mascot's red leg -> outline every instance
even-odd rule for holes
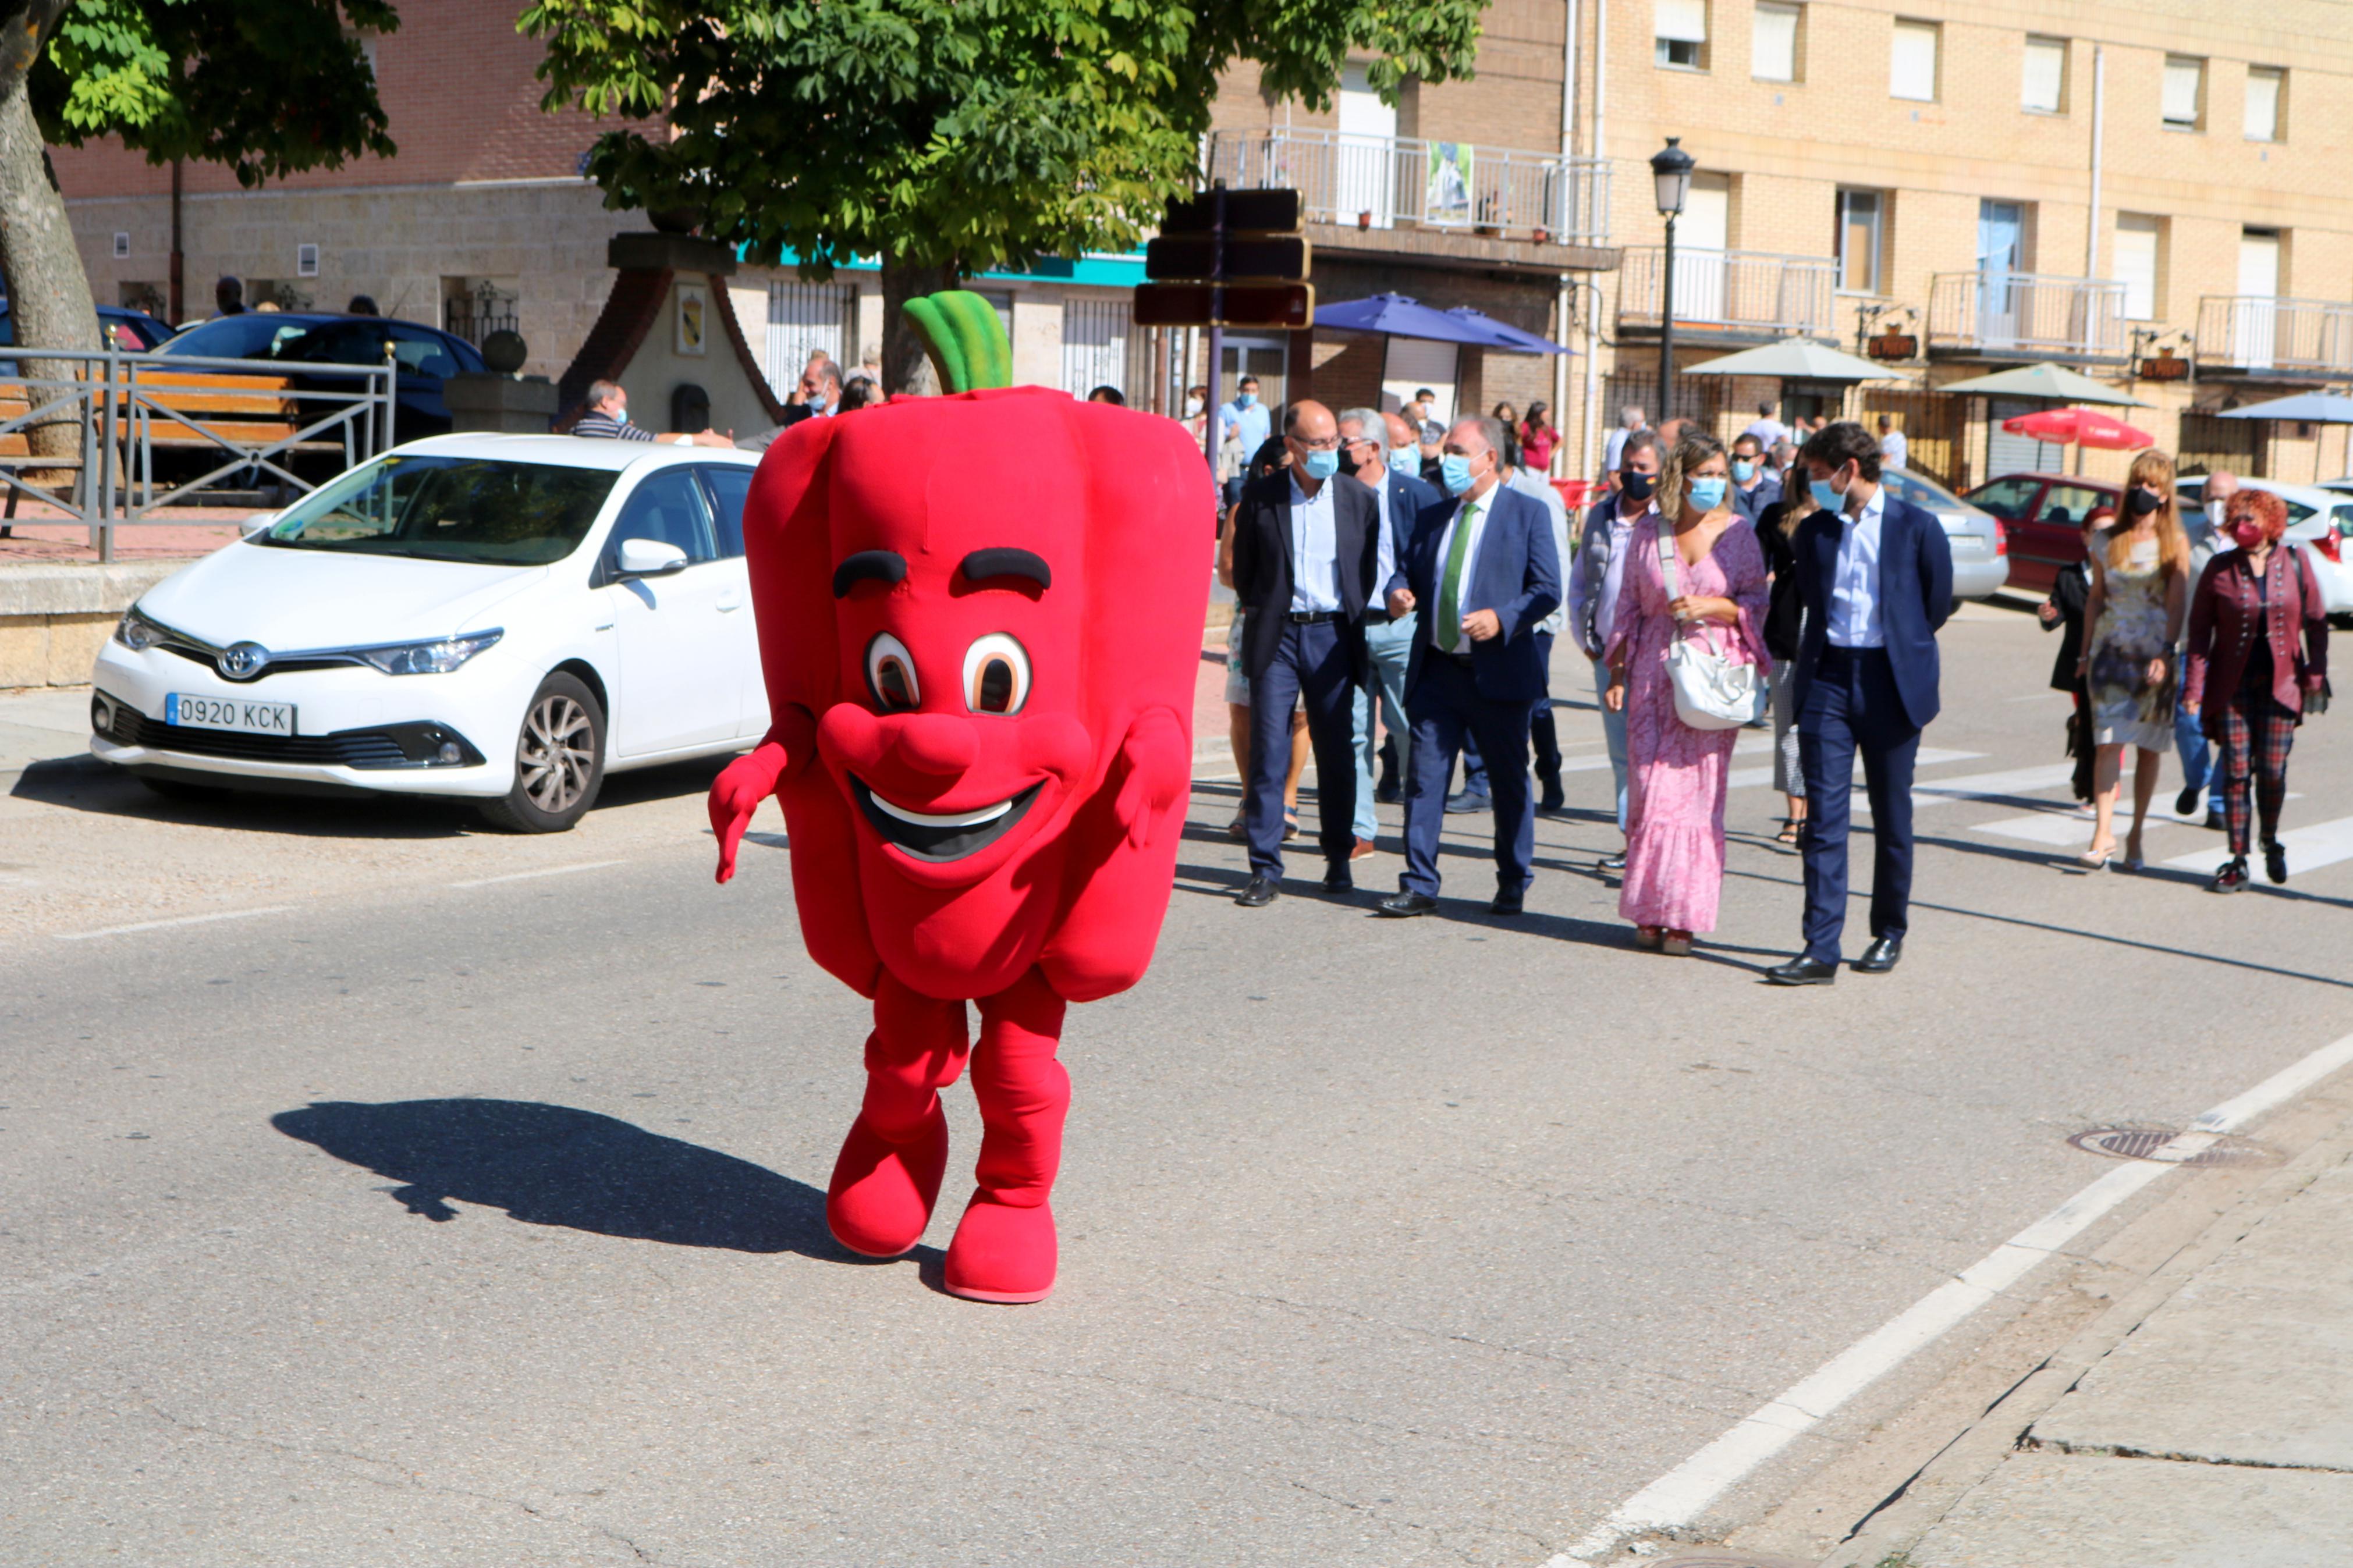
[[[1049,1198],[1059,1164],[1070,1090],[1068,1074],[1055,1058],[1067,1005],[1034,968],[1008,990],[978,1001],[983,1027],[973,1062],[973,1087],[986,1131],[976,1172],[977,1187],[946,1253],[944,1288],[959,1296],[987,1301],[1023,1302],[1042,1300],[1054,1287],[1058,1247]]]
[[[843,1247],[868,1256],[896,1257],[913,1247],[929,1223],[948,1156],[948,1132],[937,1090],[955,1081],[969,1050],[964,1002],[934,1000],[913,992],[885,971],[874,996],[875,1026],[865,1048],[868,1084],[861,1110],[843,1143],[829,1185],[827,1205],[828,1227]]]

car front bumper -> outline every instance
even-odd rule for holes
[[[502,796],[513,784],[513,742],[531,685],[525,668],[490,648],[449,674],[391,677],[364,665],[289,671],[242,683],[227,680],[211,666],[158,647],[139,651],[110,639],[93,667],[91,754],[111,763],[201,774],[390,793],[480,797]],[[295,733],[277,736],[178,726],[166,722],[167,699],[174,695],[292,704]]]

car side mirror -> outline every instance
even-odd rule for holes
[[[267,531],[278,521],[282,513],[275,510],[255,512],[247,517],[239,526],[244,538],[250,539]]]
[[[690,562],[683,549],[668,542],[642,538],[632,538],[623,541],[618,550],[617,580],[664,575],[684,570]]]

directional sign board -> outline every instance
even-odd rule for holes
[[[1134,321],[1140,327],[1253,327],[1296,331],[1313,325],[1314,291],[1308,282],[1311,247],[1298,229],[1302,212],[1299,193],[1293,189],[1217,189],[1168,200],[1161,234],[1146,243],[1146,282],[1134,289]]]
[[[1211,233],[1218,224],[1219,198],[1223,197],[1224,227],[1229,232],[1285,232],[1300,228],[1301,210],[1300,193],[1294,189],[1219,189],[1168,199],[1161,232],[1166,235]]]
[[[1203,282],[1145,283],[1136,287],[1133,305],[1134,323],[1140,327],[1226,326],[1303,330],[1314,324],[1314,287],[1308,283],[1217,284]]]
[[[1309,271],[1309,247],[1304,237],[1293,234],[1271,236],[1229,235],[1221,238],[1211,235],[1162,236],[1146,242],[1145,276],[1151,280],[1305,279]]]

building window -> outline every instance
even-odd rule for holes
[[[319,273],[319,247],[314,243],[298,244],[297,265],[297,276],[302,278],[316,278]]]
[[[1662,68],[1699,70],[1706,69],[1706,0],[1655,0],[1655,62]]]
[[[1774,0],[1758,0],[1753,17],[1752,77],[1757,79],[1786,82],[1798,81],[1799,39],[1802,10],[1800,5],[1778,3]]]
[[[839,281],[809,283],[794,277],[771,279],[765,335],[762,346],[762,368],[773,392],[781,399],[795,394],[809,359],[820,354],[845,367],[851,363],[857,331],[858,291],[854,285]]]
[[[2162,94],[2163,122],[2168,129],[2196,130],[2201,125],[2204,94],[2205,63],[2204,59],[2169,55],[2165,60]]]
[[[2155,216],[2118,213],[2113,256],[2113,278],[2123,285],[2125,319],[2136,321],[2149,321],[2158,320],[2158,282],[2162,268],[2164,220]]]
[[[1891,55],[1891,96],[1897,99],[1919,101],[1936,101],[1940,25],[1933,22],[1897,18],[1894,25]]]
[[[488,334],[498,331],[519,331],[519,283],[516,279],[444,275],[440,279],[443,302],[442,329],[480,347]]]
[[[2021,107],[2028,112],[2056,114],[2063,112],[2068,45],[2063,38],[2030,36],[2025,40]]]
[[[1880,291],[1882,246],[1886,201],[1885,193],[1874,190],[1841,189],[1838,192],[1838,225],[1835,241],[1839,291],[1873,295]]]
[[[2252,67],[2248,69],[2244,117],[2244,135],[2248,140],[2274,142],[2284,139],[2284,69],[2274,68]]]

